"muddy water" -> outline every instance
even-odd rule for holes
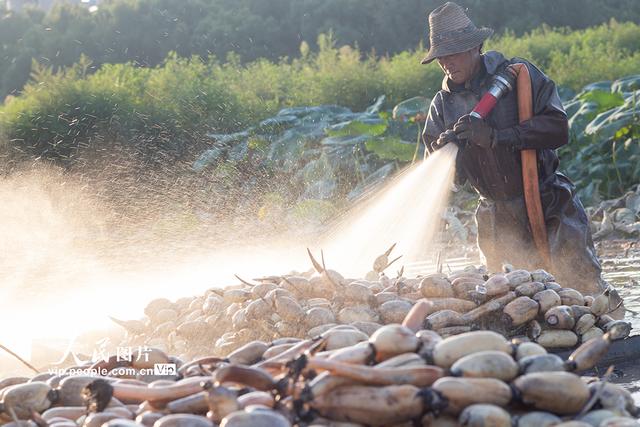
[[[635,334],[640,334],[640,244],[636,241],[613,241],[611,242],[603,242],[598,245],[598,251],[600,255],[604,272],[603,276],[609,282],[614,285],[624,300],[627,310],[625,318],[633,324]]]
[[[625,319],[631,322],[633,326],[632,335],[640,335],[640,245],[638,241],[612,241],[599,243],[597,248],[602,261],[605,279],[614,285],[624,300],[626,309]],[[636,405],[640,405],[640,359],[628,361],[617,366],[612,381],[623,386],[632,392]]]

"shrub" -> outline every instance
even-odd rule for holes
[[[231,53],[223,64],[214,57],[180,58],[172,52],[158,67],[146,68],[129,63],[100,66],[96,72],[85,57],[74,66],[56,73],[35,63],[32,78],[21,94],[5,104],[0,111],[0,123],[8,144],[29,155],[68,160],[86,147],[98,145],[107,139],[154,149],[160,148],[181,156],[194,145],[202,146],[210,143],[207,132],[222,133],[237,131],[273,115],[281,108],[301,105],[338,104],[361,112],[382,94],[387,95],[387,109],[404,99],[419,95],[430,98],[439,89],[442,76],[436,63],[424,66],[419,63],[425,49],[419,45],[415,50],[378,58],[371,54],[365,55],[357,47],[337,46],[334,37],[330,34],[318,37],[316,52],[311,51],[306,43],[302,43],[299,58],[274,61],[262,59],[246,64],[241,63],[239,56]],[[560,85],[579,91],[584,84],[600,80],[611,80],[636,72],[640,67],[640,25],[612,21],[607,24],[578,31],[542,27],[520,37],[507,33],[488,42],[487,49],[497,49],[509,56],[521,56],[537,64]]]

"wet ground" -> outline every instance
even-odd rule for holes
[[[602,261],[605,279],[615,286],[624,300],[626,310],[625,319],[633,324],[632,335],[640,335],[640,241],[619,240],[599,242],[596,246]],[[624,386],[632,392],[637,405],[640,405],[640,357],[626,361],[616,367],[615,376],[611,381]]]
[[[623,240],[619,241],[608,241],[597,243],[597,249],[601,259],[604,272],[603,276],[609,282],[614,285],[624,300],[627,311],[625,318],[631,322],[636,333],[634,334],[640,334],[640,242],[636,241]]]

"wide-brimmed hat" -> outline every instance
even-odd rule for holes
[[[493,30],[489,28],[477,28],[471,21],[460,6],[452,2],[448,2],[434,10],[429,15],[430,43],[430,48],[427,55],[420,63],[427,64],[439,57],[450,55],[467,51],[483,43],[487,38],[493,34]]]

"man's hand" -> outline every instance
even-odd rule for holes
[[[449,129],[440,134],[437,140],[432,142],[430,148],[431,152],[434,152],[443,147],[449,143],[455,143],[460,146],[462,142],[453,130]]]
[[[473,144],[486,149],[491,148],[494,129],[487,124],[485,120],[467,114],[467,115],[462,116],[454,126],[453,130],[461,140],[466,140]]]

